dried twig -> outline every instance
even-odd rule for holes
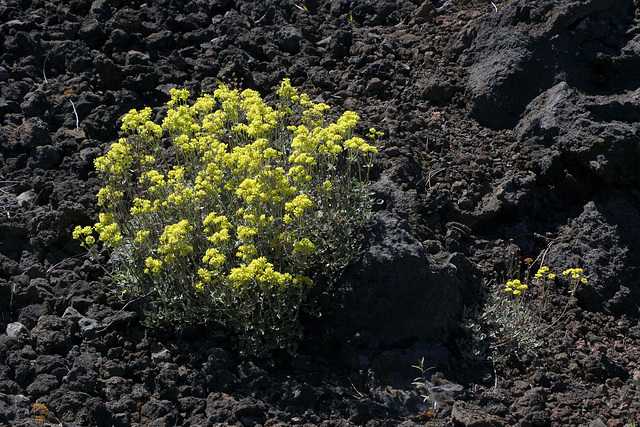
[[[72,100],[70,98],[69,100],[73,108],[76,119],[76,131],[79,131],[79,119],[77,111],[75,106]]]
[[[44,62],[43,60],[43,65],[42,69],[43,73],[44,83],[47,84],[48,82],[46,74],[46,63],[49,56],[51,52],[49,52],[45,57]]]

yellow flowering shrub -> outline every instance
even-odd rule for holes
[[[302,332],[297,317],[316,279],[340,271],[355,256],[357,231],[372,214],[366,183],[376,150],[374,142],[382,133],[370,128],[368,141],[353,134],[360,117],[354,112],[346,111],[334,123],[327,120],[329,105],[311,102],[306,94],[299,94],[285,78],[277,92],[277,104],[268,106],[256,90],[237,91],[222,85],[211,95],[203,95],[191,103],[189,91],[173,89],[165,117],[159,125],[151,121],[152,109],[132,110],[122,119],[123,136],[94,164],[104,183],[96,198],[103,211],[94,227],[78,226],[72,235],[95,254],[99,240],[116,255],[114,278],[124,296],[150,293],[155,297],[147,312],[150,324],[216,323],[236,329],[243,352],[260,355],[277,348],[293,349]]]

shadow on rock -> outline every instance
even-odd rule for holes
[[[376,214],[364,253],[360,262],[346,273],[343,285],[331,291],[331,297],[321,305],[325,308],[322,324],[331,340],[342,350],[341,356],[348,361],[358,352],[396,348],[408,348],[418,341],[443,342],[458,326],[459,317],[464,301],[479,284],[477,273],[471,263],[461,254],[442,253],[431,257],[426,248],[409,233],[407,223],[391,213],[384,211]]]

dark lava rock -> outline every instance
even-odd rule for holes
[[[90,361],[83,358],[78,358],[67,374],[64,378],[65,383],[67,383],[71,389],[81,392],[92,393],[96,388],[98,375]]]
[[[550,263],[557,266],[560,271],[570,268],[580,268],[584,270],[583,276],[589,279],[588,283],[580,288],[578,293],[579,303],[588,310],[606,310],[612,312],[624,310],[635,312],[640,296],[637,292],[631,293],[627,290],[637,282],[636,269],[628,267],[630,263],[628,259],[629,255],[628,244],[636,241],[640,224],[640,214],[636,208],[626,203],[606,198],[585,204],[583,213],[564,228],[556,244],[551,246],[548,254]],[[628,294],[621,298],[620,292],[624,294],[626,288]]]
[[[66,365],[66,363],[63,357],[58,355],[41,355],[36,359],[35,364],[36,373],[39,377],[40,374],[51,374],[55,376],[57,380],[61,380],[69,371]]]
[[[457,267],[449,262],[439,265],[435,259],[431,259],[423,245],[409,233],[405,222],[386,212],[376,214],[372,243],[367,246],[362,262],[349,272],[346,281],[349,285],[337,290],[333,309],[326,315],[334,329],[333,336],[352,337],[357,333],[375,336],[378,340],[390,345],[414,337],[425,339],[443,339],[457,322],[462,300],[459,288],[468,284],[461,284],[456,275]]]
[[[49,374],[39,374],[35,379],[26,389],[27,393],[37,398],[38,397],[45,395],[51,392],[57,388],[60,384],[59,380],[56,376]]]
[[[14,322],[7,325],[6,334],[10,337],[21,339],[29,338],[29,331],[26,326],[19,322]]]
[[[140,408],[140,414],[144,417],[157,423],[171,424],[175,423],[178,415],[176,406],[172,401],[164,400],[157,400],[152,398]]]
[[[17,130],[19,140],[21,146],[27,149],[30,149],[48,144],[50,140],[49,131],[49,127],[40,117],[32,117],[25,121]]]
[[[31,333],[38,351],[44,353],[57,353],[65,355],[71,347],[72,343],[71,339],[72,337],[71,333],[72,327],[71,323],[67,320],[53,315],[44,315],[39,318],[36,326],[32,329]]]
[[[528,103],[543,91],[553,86],[562,77],[583,88],[593,87],[602,71],[598,67],[596,58],[599,52],[610,61],[615,54],[606,44],[603,36],[616,34],[633,12],[633,0],[605,1],[598,0],[557,2],[520,0],[506,3],[495,13],[487,14],[465,60],[469,67],[468,87],[474,117],[485,126],[501,129],[515,126]],[[620,33],[618,37],[608,39],[619,43],[619,49],[626,44],[624,33]]]
[[[613,95],[584,96],[565,82],[561,82],[539,96],[528,106],[524,116],[516,129],[517,136],[522,140],[535,135],[544,139],[599,178],[610,184],[618,183],[625,185],[640,182],[640,173],[637,167],[640,162],[640,148],[636,142],[640,137],[640,128],[637,123],[640,112],[640,90]]]
[[[453,405],[452,412],[452,417],[455,422],[461,425],[471,427],[500,427],[508,425],[498,417],[489,414],[478,406],[462,401],[458,401]]]
[[[18,318],[20,322],[24,324],[29,329],[33,328],[37,323],[40,317],[45,315],[50,314],[49,310],[47,306],[43,304],[33,304],[27,306],[20,310],[20,314]]]
[[[154,390],[158,397],[163,400],[175,400],[178,395],[178,389],[177,384],[179,380],[178,366],[173,363],[162,362],[158,364],[157,370],[159,371],[156,375],[154,381]]]
[[[10,379],[14,381],[20,385],[27,385],[32,378],[34,374],[34,370],[30,360],[16,354],[11,354],[6,358],[5,363],[9,370],[9,375]]]
[[[515,0],[509,1],[365,0],[129,2],[112,0],[58,2],[21,0],[0,2],[0,345],[0,425],[28,426],[43,420],[52,425],[342,425],[561,425],[598,423],[600,417],[612,425],[623,425],[639,410],[640,361],[637,319],[640,302],[639,222],[640,20],[637,0]],[[376,215],[362,237],[363,253],[331,289],[318,289],[323,317],[304,320],[305,338],[296,357],[277,353],[270,360],[240,359],[232,336],[205,325],[175,333],[145,326],[143,300],[122,300],[113,280],[71,238],[73,226],[93,224],[98,217],[95,195],[101,183],[92,162],[118,139],[122,116],[132,108],[152,107],[154,121],[163,120],[170,89],[186,87],[194,95],[215,90],[220,82],[269,94],[285,76],[313,99],[332,105],[331,116],[351,108],[363,119],[355,131],[362,136],[371,125],[384,132],[371,173]],[[528,274],[524,256],[557,270],[580,266],[589,280],[572,298],[561,280],[536,313],[548,327],[534,357],[517,351],[504,363],[477,363],[460,355],[460,314],[471,309],[491,287]],[[439,371],[414,387],[415,365],[422,359]],[[432,390],[439,407],[434,411],[419,395]],[[532,285],[531,303],[540,302]]]
[[[43,117],[45,112],[50,106],[48,100],[46,96],[43,92],[38,90],[39,91],[32,92],[26,95],[24,100],[20,106],[21,110],[26,117]]]
[[[82,425],[92,425],[106,427],[111,425],[111,417],[105,405],[99,398],[93,397],[86,393],[73,391],[65,387],[62,387],[55,391],[47,398],[46,403],[47,407],[54,411],[58,419],[64,423],[72,423]]]
[[[101,396],[104,396],[105,399],[110,402],[118,400],[124,396],[128,395],[131,391],[131,380],[126,379],[118,376],[113,376],[99,383]]]

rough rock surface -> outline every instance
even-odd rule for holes
[[[147,425],[330,426],[456,425],[473,426],[621,426],[640,423],[640,74],[640,2],[636,0],[392,0],[139,1],[103,0],[4,0],[0,2],[0,424],[18,426],[41,424],[113,426]],[[118,138],[119,120],[129,109],[150,106],[159,120],[171,88],[184,87],[195,93],[214,91],[218,81],[235,82],[267,94],[285,77],[314,98],[330,104],[334,114],[350,108],[363,117],[359,132],[374,126],[385,133],[376,162],[372,189],[380,204],[364,239],[364,251],[335,287],[322,293],[325,317],[305,320],[306,334],[297,355],[275,354],[271,361],[240,359],[231,338],[217,330],[195,326],[170,332],[142,327],[142,300],[121,301],[108,278],[71,238],[73,226],[94,223],[98,213],[95,196],[100,185],[92,163]],[[549,327],[535,356],[518,354],[496,366],[467,360],[458,346],[460,314],[493,282],[508,279],[519,259],[541,257],[555,271],[580,266],[590,279],[574,296],[560,289],[543,314]],[[412,368],[421,358],[430,370],[420,386],[411,385],[418,372]],[[420,396],[427,393],[439,404],[435,410]]]

